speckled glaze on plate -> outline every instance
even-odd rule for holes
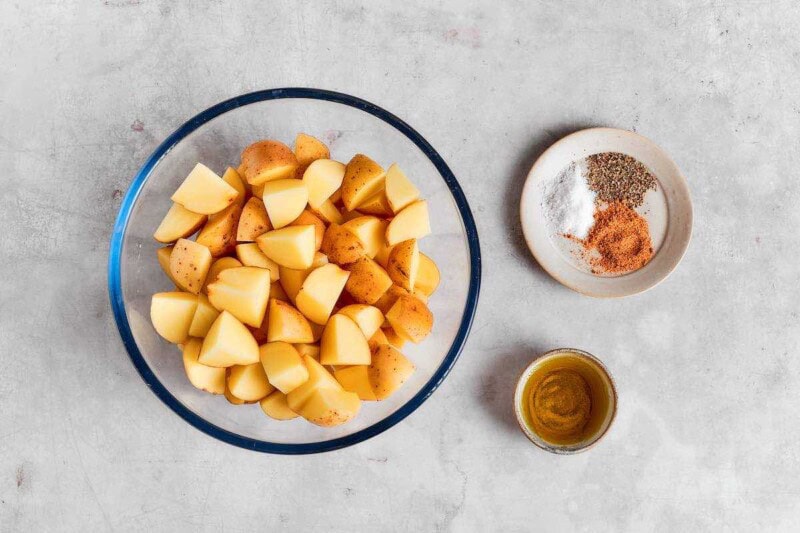
[[[528,246],[541,267],[563,285],[583,294],[594,297],[622,297],[640,293],[653,287],[666,278],[678,265],[688,247],[692,230],[693,210],[687,182],[677,166],[667,154],[649,139],[630,131],[608,128],[593,128],[576,132],[563,138],[551,146],[537,159],[528,175],[521,197],[520,214],[523,232]],[[619,152],[632,156],[647,166],[659,181],[659,190],[666,202],[666,219],[656,239],[656,253],[649,263],[639,270],[620,276],[596,276],[578,267],[553,243],[542,207],[542,182],[558,173],[572,162],[600,152]]]

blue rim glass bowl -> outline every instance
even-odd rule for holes
[[[462,190],[444,160],[422,136],[396,116],[369,102],[341,93],[305,88],[286,88],[253,92],[224,101],[198,114],[171,134],[144,163],[125,196],[111,238],[109,264],[109,294],[117,326],[132,362],[146,384],[173,411],[196,428],[217,439],[246,449],[282,454],[318,453],[353,445],[382,432],[404,419],[422,404],[447,376],[464,346],[477,306],[481,272],[480,250],[476,226]],[[438,262],[443,280],[429,302],[436,319],[432,334],[423,343],[402,348],[418,368],[413,377],[392,397],[381,402],[364,402],[358,417],[347,424],[333,428],[319,428],[300,419],[282,423],[267,418],[257,405],[232,406],[223,398],[193,389],[184,375],[179,350],[158,337],[148,321],[151,294],[173,288],[158,266],[155,253],[158,245],[151,236],[170,204],[169,197],[196,162],[201,161],[221,174],[228,165],[237,165],[241,148],[260,138],[275,138],[291,144],[297,132],[306,132],[328,142],[334,159],[346,161],[356,152],[366,153],[385,166],[396,161],[415,182],[428,202],[433,233],[421,242],[421,250]]]

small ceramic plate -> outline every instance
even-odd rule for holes
[[[520,208],[522,227],[527,244],[539,264],[554,278],[564,285],[580,293],[595,297],[622,297],[642,292],[651,288],[667,277],[678,265],[689,244],[692,226],[692,205],[687,183],[677,166],[664,151],[647,138],[629,131],[607,128],[593,128],[576,132],[561,139],[545,151],[537,160],[530,171],[523,189]],[[551,234],[543,210],[544,182],[561,172],[574,162],[601,152],[619,152],[629,155],[644,164],[659,179],[657,190],[648,192],[641,210],[649,225],[654,251],[654,257],[642,268],[627,274],[612,277],[592,274],[583,262],[575,258],[570,248],[576,246],[563,237]]]

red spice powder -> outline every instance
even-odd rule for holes
[[[623,273],[636,270],[644,266],[652,258],[653,250],[647,221],[634,210],[621,201],[611,202],[605,209],[596,209],[594,216],[594,225],[586,238],[580,241],[583,246],[593,273]]]

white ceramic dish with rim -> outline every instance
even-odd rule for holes
[[[539,157],[529,172],[521,197],[520,214],[523,232],[528,246],[541,267],[562,284],[580,293],[594,297],[622,297],[640,293],[653,287],[666,278],[679,264],[688,246],[691,237],[693,210],[687,182],[677,166],[665,152],[649,139],[629,131],[610,128],[590,128],[573,133],[556,142]],[[542,208],[543,192],[542,183],[578,160],[601,152],[620,152],[640,160],[659,180],[659,196],[656,221],[650,220],[651,230],[655,251],[653,258],[642,268],[630,273],[614,277],[597,276],[578,267],[567,255],[554,244]]]

